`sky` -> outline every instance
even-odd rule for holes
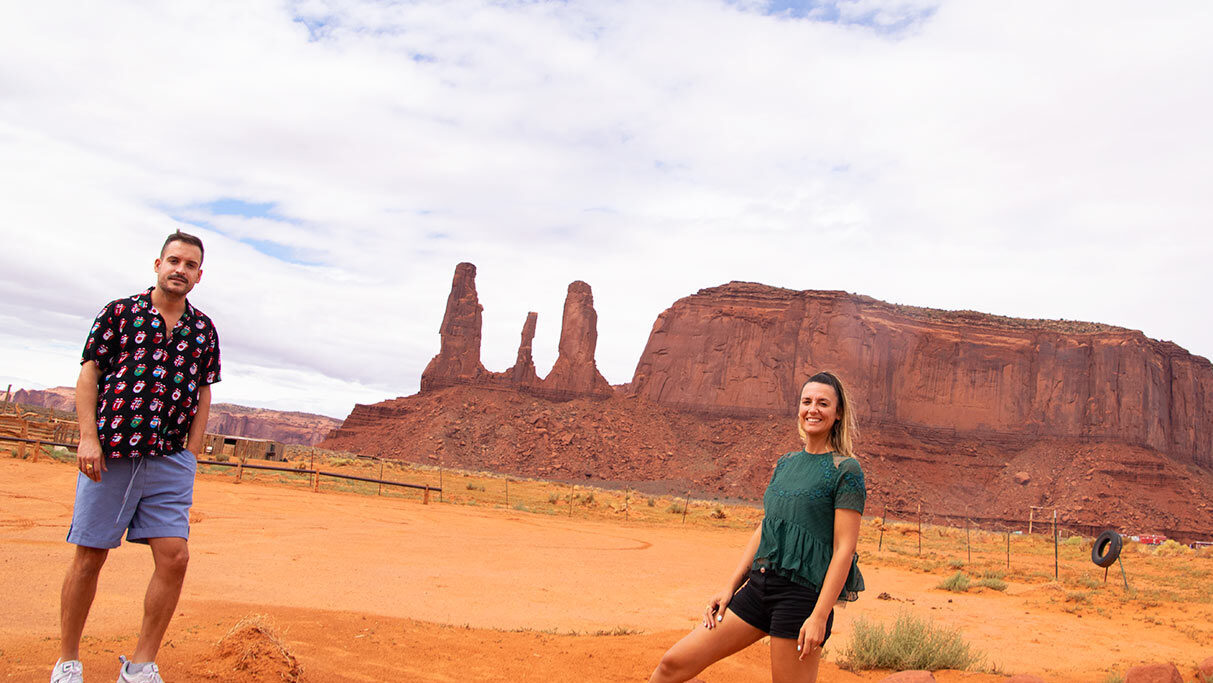
[[[456,263],[473,262],[484,316],[482,361],[495,372],[512,366],[527,311],[539,312],[533,355],[542,376],[555,360],[564,295],[574,279],[591,284],[598,314],[598,366],[610,383],[629,382],[656,317],[680,298],[736,279],[789,288],[843,290],[901,304],[1023,317],[1094,321],[1130,328],[1213,357],[1210,161],[1213,157],[1213,4],[1201,1],[1150,4],[1119,2],[665,0],[376,2],[352,1],[44,2],[5,4],[0,16],[0,383],[32,388],[74,384],[85,333],[101,306],[154,284],[152,265],[165,235],[181,228],[205,241],[204,275],[189,299],[216,321],[223,352],[223,381],[214,388],[214,401],[343,416],[356,404],[416,393],[422,369],[439,348],[438,330]]]

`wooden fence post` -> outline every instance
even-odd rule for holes
[[[379,477],[378,477],[380,481],[378,487],[378,493],[377,495],[381,496],[383,491],[383,480],[384,464],[382,460],[380,460],[380,466]]]
[[[505,506],[509,508],[509,492],[508,488],[509,480],[506,476],[504,485],[505,491]]]
[[[884,506],[881,521],[881,526],[879,532],[878,548],[878,552],[882,550],[883,538],[884,529],[888,522],[887,517],[887,504]]]
[[[423,505],[428,505],[430,496],[430,489],[427,483],[424,489]]]
[[[32,458],[32,462],[37,462],[42,449],[42,445],[41,441],[36,441],[34,445],[33,453]]]
[[[245,462],[243,457],[241,457],[238,462],[237,473],[237,483],[240,483],[242,481],[243,467]]]
[[[1009,529],[1006,533],[1006,564],[1008,571],[1010,568],[1010,539],[1011,535]]]
[[[970,522],[968,518],[966,518],[966,538],[967,562],[971,564],[972,560],[971,555],[970,532]]]
[[[628,521],[629,515],[629,507],[630,491],[625,488],[625,503],[624,507],[625,515],[625,521]]]
[[[689,490],[686,494],[682,516],[682,522],[685,526],[686,515],[689,508]]]
[[[918,555],[921,556],[922,544],[922,526],[921,503],[919,503],[917,508],[918,544]]]
[[[1059,560],[1058,537],[1057,516],[1057,512],[1055,508],[1053,518],[1053,530],[1055,550],[1055,580],[1059,579]]]
[[[569,503],[569,515],[571,519],[573,515],[574,497],[575,486],[570,486]]]
[[[19,417],[21,420],[21,439],[29,439],[28,428],[28,424],[23,417]],[[26,441],[21,441],[19,447],[20,457],[24,459],[28,458],[28,447]]]

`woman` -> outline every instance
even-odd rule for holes
[[[822,372],[812,376],[802,387],[796,421],[805,449],[780,457],[764,496],[764,519],[748,541],[738,566],[722,589],[707,603],[702,624],[668,650],[649,679],[651,683],[685,682],[713,663],[770,634],[772,682],[815,682],[823,644],[830,635],[835,602],[854,600],[863,586],[855,552],[866,494],[862,470],[852,451],[853,414],[841,381],[832,373]]]

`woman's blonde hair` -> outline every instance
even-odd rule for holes
[[[853,446],[853,438],[859,436],[852,409],[842,382],[833,372],[825,371],[816,374],[809,378],[802,386],[800,394],[803,395],[804,387],[811,383],[820,383],[831,387],[835,392],[838,400],[837,409],[837,418],[831,428],[829,439],[832,450],[845,457],[854,457]],[[797,418],[797,427],[801,440],[807,444],[808,436]]]

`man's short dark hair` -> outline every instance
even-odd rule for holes
[[[178,229],[167,237],[162,247],[160,255],[163,257],[165,251],[171,242],[182,242],[197,247],[200,251],[200,264],[204,256],[205,252],[201,239],[194,235],[182,231]]]

